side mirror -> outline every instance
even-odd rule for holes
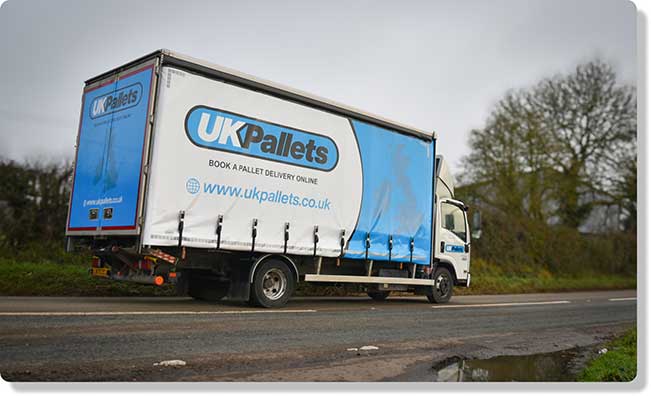
[[[481,226],[481,214],[479,211],[475,211],[472,216],[471,233],[471,237],[474,239],[480,239],[482,233]]]

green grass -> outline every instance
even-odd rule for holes
[[[512,275],[495,276],[478,274],[472,276],[471,288],[459,287],[455,289],[455,294],[460,295],[493,294],[511,294],[545,292],[555,292],[589,290],[599,290],[632,289],[636,288],[636,279],[632,276],[611,276],[591,274],[572,276],[554,276],[550,278],[532,275],[524,276]]]
[[[170,286],[157,287],[125,282],[119,282],[91,277],[88,272],[90,265],[75,262],[59,264],[47,261],[31,262],[19,262],[15,260],[0,258],[0,295],[28,296],[32,295],[45,296],[154,296],[173,295],[175,290]]]
[[[622,336],[614,340],[604,347],[609,350],[590,362],[579,376],[579,381],[590,382],[629,382],[635,379],[637,372],[637,344],[636,329],[633,329]]]
[[[0,258],[0,295],[80,296],[159,296],[174,295],[173,287],[169,286],[160,287],[92,278],[88,273],[90,257],[57,253],[49,260],[40,259],[35,255],[18,258]],[[516,272],[510,272],[495,265],[476,260],[472,265],[472,283],[470,288],[460,287],[455,289],[456,295],[521,293],[636,288],[635,276],[593,274],[575,275],[554,275],[544,270],[527,269]],[[330,286],[325,287],[301,282],[296,292],[298,296],[314,295],[331,296],[359,295],[362,290],[356,284],[338,287]]]
[[[486,262],[481,259],[475,259],[471,264],[471,272],[472,276],[470,289],[462,287],[454,289],[457,295],[482,294],[499,294],[572,291],[591,290],[636,289],[636,275],[594,273],[586,271],[580,274],[553,274],[543,268],[523,266],[515,268],[509,268]]]

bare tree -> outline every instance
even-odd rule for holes
[[[465,180],[486,185],[475,190],[481,200],[506,213],[543,220],[549,215],[545,206],[545,198],[551,189],[550,178],[545,176],[550,170],[547,153],[554,150],[552,142],[545,137],[540,116],[531,105],[531,95],[527,90],[508,93],[497,105],[485,127],[471,132],[470,142],[471,152],[464,160]]]
[[[575,228],[583,222],[596,205],[622,205],[627,208],[625,215],[631,217],[636,215],[636,197],[634,193],[636,185],[636,94],[634,88],[617,84],[615,73],[609,65],[597,60],[578,66],[572,74],[545,79],[531,89],[508,93],[498,104],[482,129],[472,131],[470,138],[471,153],[464,159],[465,181],[487,185],[482,194],[483,201],[504,211],[542,220],[556,218],[563,224]]]
[[[631,141],[635,150],[636,116],[636,101],[635,90],[631,87],[617,85],[616,75],[610,66],[600,61],[594,61],[578,66],[573,74],[546,79],[537,86],[532,97],[532,105],[543,121],[543,128],[550,139],[557,143],[557,149],[548,152],[550,164],[560,172],[561,176],[558,181],[557,196],[561,221],[568,226],[577,227],[600,201],[593,199],[582,199],[582,195],[595,192],[602,196],[611,194],[614,187],[609,181],[621,170],[613,168],[613,159],[620,155],[620,150],[629,150]]]

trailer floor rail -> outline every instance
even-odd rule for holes
[[[332,275],[305,274],[305,282],[324,282],[347,283],[363,283],[386,284],[420,285],[425,286],[433,286],[436,282],[431,279],[423,279],[407,278],[389,277],[367,276]]]

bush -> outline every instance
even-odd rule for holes
[[[609,275],[634,276],[637,269],[636,260],[637,244],[635,235],[628,233],[615,233],[600,235],[585,235],[572,228],[560,226],[553,226],[527,219],[508,218],[507,216],[495,211],[483,211],[483,234],[481,239],[473,241],[471,273],[475,273],[482,262],[493,264],[506,273],[513,275],[524,275],[546,271],[550,274],[569,276]]]

